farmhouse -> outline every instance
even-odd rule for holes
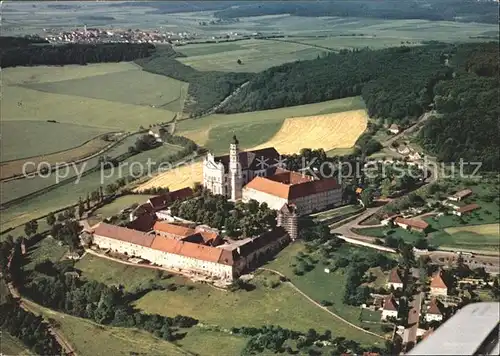
[[[469,204],[461,207],[456,210],[452,211],[453,214],[459,216],[461,216],[469,213],[475,210],[480,209],[480,207],[479,205],[474,203],[475,204]]]
[[[387,283],[386,284],[387,288],[402,289],[403,287],[403,282],[401,277],[400,270],[396,267],[391,270],[389,274]]]
[[[425,319],[427,322],[436,321],[440,321],[443,319],[443,315],[440,308],[441,308],[441,304],[436,298],[432,298],[428,306],[427,313],[426,311]]]
[[[393,124],[389,127],[389,131],[394,134],[398,134],[400,132],[400,128],[397,124]]]
[[[472,194],[472,190],[470,189],[466,189],[457,192],[451,196],[448,197],[449,200],[456,201],[460,201],[464,199]]]
[[[430,285],[430,294],[434,296],[436,296],[441,295],[446,296],[448,291],[448,287],[444,280],[442,271],[437,272],[432,278]]]
[[[397,217],[394,221],[395,224],[400,227],[404,229],[408,229],[415,230],[420,232],[424,232],[428,229],[429,225],[428,223],[422,220],[414,219],[407,219],[399,217]]]
[[[280,156],[276,149],[272,147],[251,151],[246,151],[240,152],[238,146],[239,143],[235,135],[233,141],[230,145],[230,154],[216,157],[209,152],[203,162],[203,186],[214,194],[220,194],[229,198],[234,201],[241,199],[242,187],[252,179],[257,176],[266,176],[270,174],[269,168],[277,167],[280,161]]]
[[[385,298],[384,301],[384,305],[382,311],[381,320],[387,320],[387,318],[392,317],[397,318],[398,314],[398,304],[393,295],[391,294]]]
[[[194,193],[192,189],[188,187],[152,197],[145,203],[138,206],[135,210],[130,213],[130,220],[132,221],[136,218],[145,215],[153,215],[158,213],[172,204],[175,200],[184,200],[193,196]]]

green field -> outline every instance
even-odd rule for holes
[[[349,205],[341,207],[332,209],[318,213],[312,214],[311,215],[316,221],[329,220],[329,219],[338,218],[344,215],[350,214],[361,210],[361,207],[357,205]]]
[[[217,154],[226,153],[227,149],[227,144],[234,134],[238,136],[242,148],[249,148],[266,142],[273,137],[275,133],[279,130],[284,120],[288,118],[334,113],[365,108],[361,97],[353,97],[312,104],[246,113],[225,115],[221,114],[216,114],[198,119],[191,119],[180,121],[177,126],[178,133],[186,136],[192,139],[199,144],[203,145]]]
[[[386,232],[392,232],[390,235],[395,238],[401,238],[405,241],[411,243],[416,241],[425,235],[416,231],[414,232],[398,227],[389,228],[387,227],[370,227],[372,228],[367,228],[353,229],[353,232],[362,235],[380,238],[384,239]]]
[[[141,204],[146,202],[152,195],[133,194],[135,195],[128,195],[120,197],[116,199],[112,202],[103,206],[95,211],[93,215],[104,218],[115,215],[120,213],[120,211],[124,209],[129,207],[134,204]]]
[[[0,123],[0,131],[2,134],[2,138],[0,142],[0,162],[42,155],[69,149],[82,144],[90,139],[109,131],[99,128],[73,124],[63,123],[51,123],[44,121],[10,121],[2,120]],[[35,142],[37,144],[25,144]]]
[[[30,303],[30,307],[37,310],[39,314],[55,320],[59,326],[57,327],[74,348],[78,355],[86,356],[133,355],[145,355],[149,354],[171,356],[190,354],[173,344],[157,338],[151,334],[144,331],[130,328],[124,328],[104,326],[100,325],[88,320],[61,313]]]
[[[156,107],[159,108],[172,103],[180,101],[182,92],[186,90],[188,84],[162,75],[158,75],[142,71],[138,66],[136,67],[130,64],[130,69],[124,71],[98,75],[94,75],[83,78],[64,80],[53,82],[30,84],[24,85],[28,88],[45,92],[98,99],[121,103]],[[178,109],[182,109],[180,104]]]
[[[254,72],[259,72],[271,67],[298,60],[307,60],[314,59],[328,51],[324,49],[316,48],[312,46],[302,44],[253,39],[233,43],[205,44],[192,44],[176,48],[176,50],[188,56],[184,58],[178,58],[179,61],[196,69],[202,71]],[[238,64],[237,60],[241,60],[242,64]]]
[[[176,342],[176,344],[180,346],[185,350],[200,356],[210,356],[214,355],[223,356],[233,356],[240,355],[247,342],[247,338],[240,336],[232,335],[225,332],[220,332],[205,330],[200,327],[195,327],[187,330],[187,335],[183,339]]]
[[[69,251],[67,246],[63,245],[59,245],[59,242],[51,237],[46,237],[39,242],[35,245],[29,248],[25,257],[25,261],[28,263],[25,266],[26,269],[33,269],[37,263],[40,263],[46,260],[49,260],[53,262],[57,262]]]
[[[295,256],[300,252],[305,252],[304,244],[299,243],[295,243],[281,252],[276,259],[265,265],[265,267],[279,271],[287,276],[294,284],[308,295],[318,302],[324,300],[333,303],[328,308],[343,318],[354,324],[364,327],[368,327],[373,333],[383,334],[379,328],[369,324],[365,324],[360,321],[361,308],[347,305],[343,303],[343,297],[345,289],[345,279],[344,272],[341,268],[329,273],[324,273],[324,266],[318,262],[314,269],[301,276],[294,275],[292,263],[295,263]],[[336,252],[341,254],[352,249],[356,250],[360,250],[360,248],[344,245]],[[357,336],[350,336],[356,340],[361,336],[359,331]],[[378,340],[378,342],[383,344],[383,340]],[[335,335],[335,329],[331,330]],[[370,335],[364,334],[365,338]]]
[[[16,356],[33,355],[22,342],[16,338],[10,335],[8,332],[0,330],[0,355]]]
[[[2,120],[44,121],[53,120],[64,123],[81,124],[107,129],[136,131],[140,126],[146,127],[153,124],[172,120],[177,112],[182,110],[187,90],[186,84],[166,77],[144,72],[133,63],[108,63],[87,67],[91,69],[83,69],[78,66],[33,67],[25,71],[15,68],[7,68],[2,71],[5,78],[3,87]],[[151,107],[146,105],[165,105],[165,109]]]
[[[121,166],[113,170],[99,171],[88,174],[77,181],[62,185],[40,196],[35,197],[25,201],[21,204],[10,207],[2,212],[1,221],[3,229],[17,226],[37,217],[58,209],[74,204],[78,201],[78,197],[84,198],[92,191],[98,189],[101,184],[107,185],[114,182],[119,178],[128,176],[134,174],[138,175],[142,169],[145,174],[147,171],[148,158],[157,163],[164,159],[168,159],[171,154],[179,149],[179,147],[170,145],[164,145],[155,149],[139,153],[122,162]],[[29,206],[29,210],[26,210],[26,206]]]

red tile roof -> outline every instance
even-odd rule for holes
[[[178,236],[179,237],[186,237],[195,233],[195,230],[188,227],[183,226],[179,225],[171,224],[164,222],[157,221],[153,226],[153,230],[158,232],[162,232]]]
[[[193,196],[194,192],[190,187],[186,187],[181,189],[157,196],[149,198],[149,201],[154,210],[160,210],[166,207],[171,203],[176,200],[181,200],[186,199]]]
[[[457,210],[458,212],[463,213],[469,212],[480,208],[481,207],[477,204],[473,203],[474,204],[469,204],[461,207],[458,209]]]
[[[278,181],[274,180],[272,175],[271,177],[256,177],[244,187],[248,189],[252,189],[289,200],[296,199],[302,197],[333,190],[340,189],[340,186],[335,179],[330,178],[318,180],[303,179],[303,181],[296,183],[285,183]],[[294,178],[294,182],[298,180],[298,178]]]
[[[394,298],[395,297],[391,294],[385,298],[384,303],[384,310],[388,310],[397,311],[398,309],[398,304]]]
[[[447,289],[448,287],[442,277],[442,273],[441,271],[437,273],[432,277],[432,279],[430,285],[431,288],[438,288]]]
[[[99,223],[97,226],[93,227],[93,233],[96,235],[110,238],[146,247],[150,247],[153,241],[155,236],[153,235],[123,227],[108,224],[104,223]]]
[[[388,281],[390,283],[403,283],[401,278],[400,275],[399,269],[396,267],[392,269],[389,274]]]
[[[143,214],[141,215],[140,215],[135,219],[129,223],[128,222],[127,227],[134,230],[138,230],[144,232],[148,232],[152,230],[154,223],[155,225],[156,218],[154,214]]]
[[[267,147],[269,148],[258,149],[260,150],[247,151],[239,152],[239,160],[242,170],[260,170],[265,169],[258,164],[262,160],[267,160],[266,164],[271,166],[278,163],[280,155],[274,147]],[[228,172],[230,156],[228,154],[223,156],[218,156],[213,158],[217,162],[221,162],[225,168],[225,172]]]
[[[453,196],[460,199],[465,197],[473,193],[471,189],[466,189],[461,191],[456,192]]]
[[[427,314],[438,315],[442,315],[437,301],[436,298],[432,298],[427,311]]]
[[[426,229],[429,225],[428,223],[422,220],[416,219],[407,219],[400,217],[398,217],[393,221],[397,224],[403,224],[411,227],[414,228],[422,229]]]

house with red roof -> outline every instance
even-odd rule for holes
[[[388,279],[386,285],[387,288],[402,289],[403,287],[402,273],[397,266],[389,272]]]
[[[398,303],[394,297],[394,296],[391,292],[391,294],[387,296],[384,300],[384,305],[382,311],[381,320],[387,320],[387,318],[392,317],[393,317],[397,318],[398,314],[398,310],[399,306]]]
[[[441,321],[443,318],[442,307],[443,307],[441,303],[434,297],[433,297],[430,302],[427,308],[425,316],[425,320],[428,322],[435,321]]]
[[[401,217],[397,217],[394,221],[395,224],[400,227],[404,229],[415,230],[415,231],[424,232],[428,229],[429,225],[428,223],[422,220],[418,219],[406,219]]]
[[[472,203],[474,204],[470,204],[462,206],[452,211],[453,214],[458,216],[462,216],[467,214],[478,209],[480,209],[480,207],[478,204]]]
[[[448,287],[445,281],[444,275],[442,271],[440,269],[440,271],[433,275],[430,285],[430,294],[434,296],[441,295],[447,296],[448,292]]]

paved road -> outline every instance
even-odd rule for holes
[[[296,291],[303,296],[317,307],[320,308],[341,321],[358,330],[376,337],[382,339],[386,339],[384,337],[378,334],[371,332],[351,323],[345,319],[336,314],[310,297],[291,282],[291,281],[287,280],[287,284],[293,288]],[[262,267],[257,269],[267,271],[288,279],[285,275],[278,271],[271,269]]]

